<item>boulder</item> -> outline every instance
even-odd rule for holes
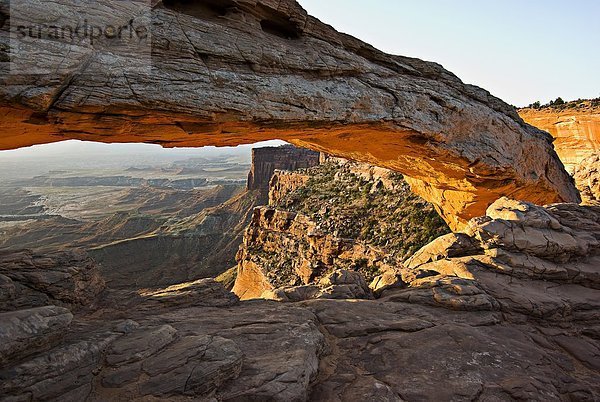
[[[335,270],[321,279],[318,284],[290,287],[283,287],[264,291],[260,298],[285,302],[297,302],[305,300],[316,299],[368,299],[372,298],[372,294],[363,277],[360,273],[346,270]]]
[[[574,177],[577,187],[581,194],[583,201],[590,204],[600,204],[600,152],[581,161],[579,165],[575,168]]]
[[[585,311],[593,305],[594,289],[600,289],[600,208],[592,206],[580,206],[573,204],[559,204],[542,207],[524,202],[502,198],[488,208],[487,216],[471,220],[467,233],[449,235],[439,238],[416,253],[407,263],[401,275],[408,288],[394,293],[403,300],[427,300],[434,304],[444,304],[453,299],[464,299],[455,306],[468,305],[464,308],[475,308],[479,305],[488,306],[490,311],[501,309],[506,312],[517,311],[543,317],[566,313],[561,311],[566,308],[569,315],[576,314],[578,309]],[[552,281],[560,284],[555,287],[548,288],[543,281]],[[510,285],[515,277],[521,281]],[[459,251],[466,244],[463,253]]]

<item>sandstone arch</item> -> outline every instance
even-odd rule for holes
[[[134,56],[115,55],[93,46],[74,46],[55,41],[19,39],[18,44],[32,55],[29,63],[62,63],[63,68],[42,76],[8,71],[9,38],[6,23],[0,32],[2,81],[0,92],[0,150],[69,139],[109,142],[149,142],[169,146],[235,145],[269,139],[282,139],[301,146],[394,169],[405,174],[416,192],[435,204],[454,229],[460,229],[469,218],[483,214],[487,206],[503,195],[540,204],[563,201],[579,201],[579,196],[552,147],[550,135],[524,123],[513,108],[479,88],[466,84],[437,64],[405,57],[387,55],[352,37],[340,33],[310,16],[294,0],[259,0],[153,1],[152,46],[152,70],[135,69],[141,62]],[[40,24],[46,23],[50,15],[32,10],[28,18]],[[118,1],[104,0],[105,11],[114,9]],[[61,0],[51,4],[59,8]]]

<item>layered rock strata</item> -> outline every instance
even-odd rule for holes
[[[77,42],[14,35],[11,42],[8,23],[0,29],[0,68],[3,73],[0,88],[1,129],[0,150],[71,139],[111,142],[147,142],[170,146],[234,145],[279,138],[309,148],[403,172],[415,192],[436,206],[453,229],[463,228],[469,219],[483,214],[489,205],[503,194],[540,204],[578,201],[578,194],[553,149],[550,136],[524,122],[510,106],[480,88],[466,84],[437,64],[400,56],[390,56],[311,17],[295,0],[213,0],[205,3],[152,1],[151,23],[151,58],[135,52],[121,52],[101,41],[92,44],[88,38]],[[72,7],[69,1],[26,3],[25,16],[32,26],[55,26],[59,17],[77,21],[80,12],[92,19],[128,25],[134,4],[106,0],[84,10]],[[8,20],[8,3],[0,11]]]
[[[554,146],[558,155],[567,169],[571,174],[578,168],[582,161],[599,152],[600,152],[600,105],[596,102],[585,101],[575,106],[555,107],[540,109],[519,109],[520,116],[528,123],[550,133],[555,138]]]
[[[252,150],[252,161],[251,170],[248,176],[247,190],[260,190],[267,194],[269,190],[269,184],[275,170],[293,171],[299,169],[312,167],[318,165],[320,160],[320,153],[304,149],[295,147],[291,145],[276,147],[268,147],[256,148]]]
[[[57,307],[47,307],[11,312],[11,329],[21,322],[36,323],[29,341],[17,329],[1,333],[0,400],[55,398],[86,401],[115,400],[271,400],[275,401],[454,400],[496,400],[593,401],[600,397],[600,303],[600,208],[566,203],[541,207],[502,198],[488,209],[486,216],[472,220],[466,233],[449,234],[424,247],[407,262],[397,287],[385,289],[378,300],[311,300],[298,303],[279,303],[262,300],[240,302],[214,281],[204,280],[171,288],[150,290],[142,294],[109,290],[101,302],[102,308],[72,316]],[[35,345],[24,355],[21,348],[4,346],[18,341],[21,345]]]
[[[85,252],[79,251],[56,252],[40,254],[27,250],[22,251],[0,251],[0,311],[7,311],[23,308],[40,307],[52,304],[75,309],[81,308],[96,300],[105,287],[104,280],[101,276],[99,266]]]
[[[295,301],[308,298],[371,298],[371,292],[366,284],[371,283],[374,278],[385,273],[392,275],[406,258],[433,239],[449,231],[432,206],[411,193],[402,176],[389,170],[336,158],[330,158],[319,167],[295,172],[277,171],[272,179],[269,197],[271,206],[256,208],[238,254],[238,274],[233,291],[243,299],[263,297],[279,300]]]

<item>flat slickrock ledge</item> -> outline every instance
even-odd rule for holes
[[[523,122],[515,109],[480,88],[466,84],[437,64],[400,56],[390,56],[311,17],[294,0],[214,0],[200,3],[165,1],[153,1],[151,32],[153,46],[150,69],[139,55],[114,52],[85,41],[76,43],[18,37],[11,45],[20,49],[18,62],[22,73],[10,70],[10,62],[0,62],[0,98],[0,150],[71,139],[111,142],[145,142],[171,146],[235,145],[279,138],[311,149],[392,169],[405,174],[414,191],[436,206],[453,229],[463,228],[469,219],[483,214],[488,206],[503,194],[539,204],[580,201],[576,189],[553,149],[551,136]],[[32,25],[51,25],[66,5],[61,1],[28,3],[27,18]],[[98,18],[129,19],[124,3],[104,0],[88,12]],[[0,60],[9,60],[10,43],[7,23],[0,31]],[[27,74],[42,61],[57,68],[42,74]],[[0,13],[9,16],[7,1],[0,6]]]
[[[73,316],[68,309],[54,306],[45,306],[36,308],[0,313],[0,366],[4,366],[11,362],[43,350],[50,346],[57,345],[63,339],[65,331],[70,327]]]

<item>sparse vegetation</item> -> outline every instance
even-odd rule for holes
[[[380,182],[369,180],[352,172],[348,165],[339,165],[331,161],[320,166],[306,170],[311,176],[306,185],[287,195],[278,205],[290,210],[308,215],[325,232],[340,237],[358,240],[375,247],[383,249],[393,257],[404,260],[430,241],[450,231],[431,205],[412,193],[408,185],[400,174],[392,173],[387,177],[388,185],[384,186]]]
[[[351,269],[355,271],[360,272],[368,283],[370,283],[376,277],[382,274],[379,268],[375,265],[369,264],[369,260],[362,258],[354,261],[353,265],[349,267]]]
[[[539,110],[548,109],[556,109],[560,110],[567,109],[582,109],[589,108],[600,107],[600,98],[588,99],[578,99],[573,101],[565,102],[560,96],[556,99],[545,104],[543,104],[539,101],[534,102],[526,107],[527,108]]]

